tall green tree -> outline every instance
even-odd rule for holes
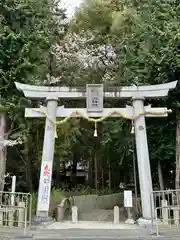
[[[74,83],[89,83],[91,82],[121,85],[130,85],[159,84],[175,80],[179,80],[180,62],[179,48],[180,38],[179,32],[180,26],[180,5],[178,1],[170,1],[146,0],[138,1],[128,0],[116,1],[84,0],[71,23],[68,37],[66,43],[66,47],[70,42],[71,57],[71,68],[73,65],[73,77]],[[173,113],[167,120],[157,119],[148,119],[148,131],[151,161],[153,177],[156,182],[158,161],[160,160],[165,173],[170,168],[174,169],[175,164],[175,139],[168,137],[175,133],[176,123],[176,114]],[[166,101],[162,101],[156,102],[147,100],[146,104],[166,106],[176,111],[176,106],[172,103],[179,100],[178,93],[173,95]],[[126,135],[126,130],[119,126],[119,136]],[[111,135],[109,140],[103,138],[102,142],[107,144],[105,148],[109,148],[109,143],[112,139]],[[162,147],[156,149],[157,143]],[[123,147],[118,156],[122,155]],[[78,60],[82,63],[77,66]],[[67,63],[70,60],[66,59]],[[115,151],[118,152],[120,148]]]
[[[14,147],[11,154],[10,152],[8,162],[12,170],[12,165],[16,163],[16,166],[23,163],[23,169],[27,169],[31,162],[30,149],[33,148],[32,143],[36,132],[32,127],[32,123],[27,125],[27,121],[24,118],[24,106],[31,106],[31,102],[26,99],[16,89],[14,84],[15,80],[24,83],[41,85],[47,76],[48,70],[47,59],[52,46],[62,37],[61,27],[63,26],[62,21],[64,18],[64,12],[58,8],[58,3],[54,0],[44,0],[40,1],[32,0],[2,0],[0,3],[0,85],[1,107],[1,114],[5,119],[5,131],[4,138],[16,139],[20,137],[27,147],[21,145]],[[16,161],[12,163],[13,155],[16,156]],[[5,154],[3,160],[4,166],[6,163]],[[21,159],[20,163],[18,163],[17,159]],[[21,172],[25,170],[20,169]]]

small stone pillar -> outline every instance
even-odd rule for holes
[[[0,226],[4,225],[3,224],[3,208],[0,207]]]
[[[163,199],[162,201],[161,199],[162,213],[162,220],[165,225],[168,225],[168,219],[169,219],[168,215],[167,200]]]
[[[23,202],[19,202],[18,208],[19,206],[18,215],[18,227],[19,227],[23,228],[25,225],[25,220],[26,222],[25,215],[25,203]]]
[[[72,206],[72,221],[73,223],[77,223],[78,221],[78,207],[76,206]]]
[[[119,224],[120,211],[118,206],[115,206],[114,209],[114,224]]]
[[[176,209],[175,207],[173,212],[174,218],[174,222],[176,226],[179,226],[179,219],[180,221],[179,216],[179,211],[180,211],[178,207]]]
[[[59,221],[59,222],[63,220],[64,218],[64,209],[62,205],[60,203],[57,207],[57,221]]]
[[[12,207],[10,210],[9,208],[7,215],[8,213],[8,226],[12,227],[14,224],[14,210]]]

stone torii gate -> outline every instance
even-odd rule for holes
[[[144,107],[144,100],[147,99],[166,97],[170,89],[174,89],[176,87],[177,81],[169,83],[150,86],[111,87],[106,87],[103,92],[103,84],[94,84],[87,85],[87,88],[54,87],[42,86],[36,86],[23,84],[15,82],[17,89],[21,90],[27,98],[34,99],[45,100],[47,103],[47,107],[28,109],[25,110],[25,117],[46,117],[43,150],[39,188],[37,209],[36,216],[41,219],[45,219],[48,218],[49,207],[51,186],[52,170],[54,153],[54,147],[55,139],[54,135],[55,127],[54,121],[56,120],[56,117],[69,117],[67,116],[75,117],[84,116],[85,118],[90,117],[104,117],[102,116],[120,117],[119,112],[129,117],[129,118],[140,114],[140,116],[134,120],[136,145],[138,168],[140,184],[143,220],[150,220],[152,216],[152,212],[154,208],[150,198],[151,192],[153,191],[152,184],[147,137],[146,130],[145,117],[166,117],[168,112],[167,108],[151,108],[150,106]],[[61,107],[58,107],[58,99],[84,99],[87,98],[87,108],[74,109]],[[113,99],[132,99],[132,106],[126,106],[126,108],[111,108],[113,109],[103,108],[103,97]]]

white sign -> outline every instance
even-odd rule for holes
[[[125,190],[124,193],[124,207],[128,208],[133,207],[132,196],[132,191],[130,190]]]
[[[50,197],[51,189],[51,185],[52,167],[52,162],[45,162],[45,160],[42,164],[41,169],[40,183],[38,201],[38,211],[49,211]]]

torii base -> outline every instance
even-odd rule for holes
[[[138,225],[141,226],[151,226],[149,225],[154,226],[155,226],[160,223],[160,220],[153,219],[149,218],[148,219],[146,218],[139,218],[137,221]]]
[[[149,219],[145,218],[139,218],[137,221],[138,225],[141,226],[147,226],[152,225],[152,221],[149,217]]]

